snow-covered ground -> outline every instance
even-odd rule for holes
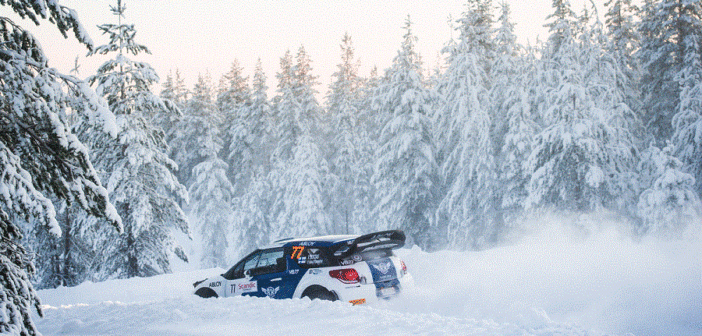
[[[448,252],[426,253],[417,249],[406,249],[398,251],[415,277],[416,287],[394,300],[370,306],[352,306],[348,304],[303,300],[276,300],[246,297],[202,299],[192,295],[192,282],[225,271],[221,269],[186,271],[161,276],[83,284],[77,287],[39,291],[46,317],[34,320],[44,335],[280,335],[301,334],[340,335],[558,335],[702,335],[702,246],[698,234],[687,233],[688,238],[671,240],[651,239],[636,242],[619,234],[614,225],[586,234],[581,230],[556,227],[523,238],[514,245],[478,252]]]

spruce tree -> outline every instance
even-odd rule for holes
[[[341,62],[337,67],[337,71],[331,76],[335,79],[331,84],[327,97],[328,113],[331,119],[331,126],[333,137],[331,137],[332,151],[330,158],[331,168],[334,175],[338,177],[331,188],[330,211],[334,221],[338,227],[337,232],[351,233],[358,222],[354,217],[357,211],[357,199],[356,194],[357,188],[364,188],[360,185],[369,183],[365,178],[363,163],[366,163],[364,159],[364,148],[367,141],[367,136],[361,124],[359,108],[360,88],[361,80],[358,74],[359,62],[354,59],[354,49],[350,37],[347,32],[342,39],[341,50]]]
[[[638,86],[641,74],[641,67],[634,54],[639,47],[641,39],[637,29],[634,15],[640,10],[629,0],[609,0],[605,5],[608,10],[605,16],[606,20],[607,34],[609,38],[606,49],[618,63],[618,66],[624,76],[618,79],[617,86],[625,95],[625,101],[632,110],[637,113],[639,119],[641,119],[641,106],[640,97],[641,93]]]
[[[117,126],[111,113],[86,84],[74,77],[64,75],[47,66],[48,61],[38,41],[29,33],[6,17],[0,17],[0,112],[0,168],[2,172],[0,200],[0,317],[0,334],[37,335],[38,331],[31,318],[32,306],[42,316],[39,300],[30,281],[35,266],[20,241],[22,234],[16,224],[18,220],[32,221],[59,238],[61,231],[51,199],[67,201],[78,205],[91,215],[105,218],[108,223],[120,230],[122,226],[121,219],[109,201],[107,191],[102,186],[89,158],[87,149],[70,130],[67,121],[67,107],[80,103],[81,109],[77,111],[96,128],[100,128],[112,136],[116,135]],[[75,12],[52,1],[0,1],[0,6],[8,6],[22,18],[27,18],[36,24],[48,19],[66,37],[69,32],[73,33],[79,42],[92,49],[92,42],[79,22]]]
[[[675,131],[671,120],[680,108],[683,85],[678,79],[678,75],[686,71],[686,53],[695,49],[687,49],[685,45],[698,39],[702,17],[702,7],[698,1],[663,0],[659,2],[645,2],[643,9],[643,15],[639,30],[642,36],[641,46],[637,53],[641,63],[645,69],[641,83],[646,123],[655,140],[662,144],[669,139]]]
[[[375,92],[375,113],[388,115],[388,121],[383,124],[376,153],[375,172],[372,180],[377,190],[377,205],[374,210],[377,229],[403,229],[408,237],[408,244],[415,244],[425,249],[435,247],[431,233],[439,183],[438,167],[434,158],[435,146],[433,141],[430,118],[431,93],[425,86],[422,73],[420,55],[415,51],[416,39],[411,30],[411,22],[408,17],[404,26],[405,33],[401,47],[390,68],[386,71],[385,78]]]
[[[500,190],[497,194],[495,209],[502,212],[505,226],[516,226],[519,218],[522,214],[524,201],[527,196],[528,177],[523,164],[530,153],[534,136],[540,130],[537,120],[537,115],[533,98],[540,86],[536,73],[536,59],[533,48],[528,50],[517,44],[514,32],[514,25],[510,20],[510,8],[504,1],[501,5],[501,14],[498,20],[500,24],[495,33],[497,52],[492,68],[493,83],[490,94],[491,102],[491,114],[494,118],[492,135],[498,167]]]
[[[145,118],[167,108],[163,101],[150,91],[150,87],[160,79],[149,64],[128,59],[127,54],[137,55],[142,52],[149,52],[147,48],[134,41],[135,30],[133,25],[123,23],[125,5],[119,0],[116,6],[110,6],[110,10],[119,20],[118,24],[106,24],[98,27],[109,39],[109,43],[96,48],[89,55],[116,53],[115,58],[107,61],[88,80],[104,98],[117,118],[117,123],[120,127],[116,141],[106,138],[99,132],[89,127],[82,129],[82,136],[90,145],[96,165],[102,172],[112,199],[124,221],[125,232],[119,235],[105,234],[98,238],[106,242],[117,242],[104,250],[98,268],[99,278],[126,278],[138,276],[149,276],[170,272],[170,261],[175,256],[187,260],[182,248],[176,244],[173,230],[189,233],[187,219],[178,204],[179,199],[187,199],[187,192],[172,172],[177,165],[165,155],[168,149],[164,139],[164,133],[150,124]]]
[[[695,179],[695,186],[698,196],[702,198],[702,19],[702,2],[694,1],[687,4],[689,14],[695,13],[698,15],[689,15],[687,24],[690,30],[681,42],[680,48],[684,49],[681,69],[675,79],[680,87],[679,103],[672,120],[674,133],[672,139],[676,156],[682,161],[685,171],[693,175]]]
[[[254,177],[256,170],[263,165],[267,165],[268,157],[268,151],[264,149],[265,142],[268,138],[267,131],[267,118],[270,118],[270,107],[267,96],[266,78],[259,60],[255,72],[253,82],[253,92],[246,82],[246,78],[241,77],[241,68],[233,67],[229,74],[229,89],[231,117],[226,124],[225,133],[228,139],[225,143],[225,150],[223,156],[229,164],[229,175],[234,187],[236,196],[243,196],[246,192]]]
[[[278,143],[274,151],[274,168],[278,171],[270,176],[275,176],[274,186],[276,193],[273,203],[276,224],[275,237],[328,234],[333,231],[324,203],[328,196],[325,186],[329,176],[328,166],[314,136],[318,133],[322,110],[315,97],[316,76],[312,74],[311,60],[303,47],[300,47],[296,56],[295,65],[290,67],[292,59],[289,53],[281,60],[281,72],[279,76],[279,91],[282,95],[277,98],[277,137]]]
[[[466,9],[461,18],[457,20],[459,37],[456,43],[447,48],[449,65],[440,86],[445,101],[439,113],[437,127],[437,137],[441,142],[439,157],[446,189],[437,213],[437,221],[447,224],[446,239],[452,248],[479,248],[492,244],[501,224],[496,211],[497,186],[495,182],[497,178],[494,137],[495,126],[490,106],[491,68],[496,56],[492,25],[493,21],[491,1],[479,0],[468,1]]]
[[[178,167],[177,177],[180,182],[187,187],[191,186],[193,168],[198,164],[208,159],[211,151],[214,150],[218,153],[222,150],[223,142],[219,128],[222,123],[222,119],[216,108],[212,95],[212,85],[209,74],[200,75],[193,88],[190,99],[186,103],[181,119],[176,123],[176,127],[171,133],[169,157],[174,160]]]
[[[702,205],[694,190],[694,177],[682,170],[684,164],[672,154],[673,149],[670,143],[662,151],[653,145],[643,152],[637,170],[640,177],[638,181],[643,190],[637,204],[640,223],[635,232],[641,234],[654,234],[666,236],[678,236],[689,225],[696,222],[702,213]]]
[[[235,261],[227,254],[230,243],[227,238],[232,229],[231,225],[232,205],[234,189],[226,174],[228,168],[226,163],[217,157],[217,153],[211,152],[209,158],[195,166],[193,170],[193,182],[189,188],[190,202],[189,207],[192,227],[199,235],[198,239],[202,244],[202,254],[200,266],[204,268],[219,267],[226,267]]]
[[[545,126],[535,138],[527,164],[530,177],[528,189],[529,195],[525,201],[527,208],[554,207],[558,209],[581,211],[591,211],[616,203],[616,185],[621,174],[630,171],[635,140],[630,136],[628,123],[632,114],[623,99],[623,95],[616,91],[617,63],[602,50],[603,31],[598,21],[593,26],[579,27],[572,24],[579,22],[568,8],[556,7],[552,17],[551,33],[541,65],[546,74],[547,89],[541,93],[545,108],[540,116]],[[568,7],[566,2],[553,1],[558,6]],[[581,32],[579,37],[574,32]]]

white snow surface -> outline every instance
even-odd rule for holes
[[[404,259],[417,284],[394,300],[363,306],[352,306],[348,303],[312,301],[305,299],[281,300],[245,297],[203,299],[192,295],[192,282],[225,272],[221,269],[186,271],[161,276],[81,284],[76,287],[38,291],[44,306],[45,318],[34,317],[38,328],[45,335],[284,335],[297,334],[342,335],[684,335],[702,335],[702,248],[699,231],[686,232],[683,239],[648,238],[638,242],[628,238],[613,225],[575,229],[571,226],[556,226],[522,238],[512,245],[476,252],[424,252],[416,248],[399,250],[397,254]]]

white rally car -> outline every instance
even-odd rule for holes
[[[404,246],[405,234],[397,229],[358,236],[347,235],[304,238],[292,238],[276,241],[272,246],[254,251],[223,274],[194,283],[195,294],[204,297],[224,297],[244,295],[282,299],[307,297],[313,299],[350,302],[355,305],[392,297],[399,294],[403,288],[413,285],[413,280],[404,262],[394,255],[392,250]]]

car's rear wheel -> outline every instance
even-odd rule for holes
[[[194,293],[197,295],[203,298],[212,298],[212,297],[216,298],[219,296],[210,288],[200,288]]]
[[[311,300],[320,299],[318,300],[332,301],[336,301],[337,299],[336,295],[332,292],[329,291],[322,287],[314,287],[305,291],[302,297],[307,297]]]

